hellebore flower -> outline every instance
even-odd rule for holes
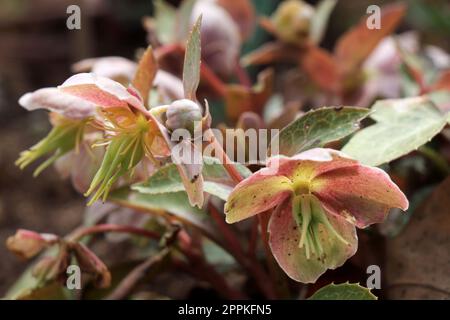
[[[113,80],[90,73],[81,73],[68,78],[59,88],[46,88],[27,94],[20,99],[19,103],[29,110],[44,108],[58,113],[58,123],[46,138],[28,151],[24,152],[17,162],[22,168],[44,154],[55,151],[54,155],[37,169],[37,173],[79,144],[83,136],[83,129],[85,124],[90,121],[107,136],[99,145],[108,145],[104,158],[93,180],[89,189],[85,194],[87,196],[96,191],[90,202],[94,202],[101,197],[106,198],[109,191],[118,178],[134,168],[145,155],[156,164],[156,156],[166,157],[171,154],[162,136],[164,129],[145,107],[138,92],[131,87],[127,88]]]
[[[227,223],[234,223],[276,207],[271,216],[268,227],[270,248],[280,266],[292,279],[306,283],[314,282],[328,269],[334,269],[340,266],[357,251],[357,238],[355,226],[361,228],[383,221],[390,208],[399,208],[405,211],[408,207],[408,200],[402,192],[381,169],[365,166],[337,151],[329,149],[315,148],[291,157],[277,156],[268,160],[267,168],[260,170],[238,184],[230,195],[225,206],[226,219]]]

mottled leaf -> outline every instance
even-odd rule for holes
[[[194,101],[196,97],[196,91],[198,87],[200,79],[201,50],[200,28],[201,26],[201,15],[197,20],[193,27],[186,45],[186,49],[184,61],[183,72],[183,84],[185,97]]]
[[[310,111],[287,126],[280,131],[279,135],[274,137],[274,139],[279,139],[279,152],[284,155],[291,156],[303,151],[316,147],[322,146],[329,142],[341,139],[357,130],[359,122],[369,114],[369,110],[364,108],[350,107],[326,107]]]
[[[350,283],[336,284],[338,285],[332,283],[320,289],[313,294],[308,300],[377,300],[377,297],[370,292],[370,290],[356,283],[352,284]]]
[[[402,99],[382,100],[375,103],[372,109],[373,111],[371,118],[375,120],[377,123],[366,128],[357,133],[344,147],[342,151],[352,157],[367,165],[377,166],[391,161],[409,153],[429,141],[442,130],[446,123],[446,119],[437,108],[426,96]]]

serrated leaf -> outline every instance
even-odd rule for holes
[[[329,142],[341,139],[352,133],[359,128],[359,122],[367,116],[370,112],[368,109],[355,107],[326,107],[314,110],[307,113],[284,128],[280,132],[274,139],[279,139],[279,153],[284,155],[291,156],[303,151],[316,147],[320,147]]]
[[[371,293],[369,289],[363,287],[356,283],[354,284],[349,283],[337,284],[337,285],[332,283],[320,289],[313,294],[308,300],[377,300],[377,297]]]
[[[179,192],[184,191],[184,186],[175,164],[168,164],[160,169],[145,182],[133,185],[131,189],[148,194],[157,194],[173,192]],[[204,179],[204,191],[216,196],[224,200],[226,200],[233,187],[233,184],[223,166],[218,159],[208,157],[204,157],[205,159],[202,172]],[[251,173],[244,165],[236,164],[237,170],[245,177],[249,176]]]
[[[316,6],[316,10],[312,19],[311,20],[310,34],[310,38],[315,44],[319,43],[322,39],[326,29],[328,22],[329,17],[337,2],[337,0],[323,0]]]
[[[201,21],[202,17],[200,16],[197,20],[193,27],[188,40],[187,39],[186,47],[183,70],[183,85],[185,97],[194,101],[196,96],[196,91],[198,87],[200,79],[201,50],[201,44],[200,33]]]
[[[164,215],[168,213],[173,217],[174,216],[181,221],[206,232],[213,233],[211,226],[207,221],[205,212],[197,207],[191,207],[186,192],[177,192],[157,194],[146,194],[124,188],[120,188],[109,195],[108,200],[118,204],[122,206],[134,209],[138,211],[150,212],[154,214]]]
[[[442,130],[446,123],[446,119],[432,102],[426,96],[413,98],[380,100],[372,108],[373,112],[371,118],[375,120],[377,123],[366,128],[355,134],[349,142],[344,147],[342,151],[352,157],[367,165],[378,166],[398,158],[411,152],[429,141]]]
[[[155,27],[157,36],[159,41],[163,44],[168,44],[172,43],[176,41],[175,25],[176,17],[177,13],[175,8],[169,4],[162,0],[156,0],[154,4],[155,15]]]

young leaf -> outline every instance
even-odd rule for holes
[[[322,39],[326,29],[328,22],[329,17],[337,2],[337,0],[322,0],[316,7],[315,14],[311,20],[310,33],[310,39],[316,44],[320,43]]]
[[[175,164],[170,164],[161,168],[145,182],[133,185],[131,189],[147,194],[158,194],[172,192],[179,192],[185,190],[180,176]],[[204,183],[204,191],[216,196],[224,200],[226,200],[232,189],[232,182],[228,176],[227,173],[218,159],[205,157],[202,174],[205,180]],[[243,177],[247,177],[252,173],[244,166],[237,163],[236,167]]]
[[[367,165],[376,166],[386,163],[409,153],[429,141],[442,130],[446,123],[446,119],[432,102],[426,96],[401,99],[383,100],[376,102],[372,109],[373,111],[372,117],[377,123],[366,128],[357,133],[344,147],[342,151],[352,157]]]
[[[324,146],[326,143],[341,139],[352,133],[359,128],[359,122],[367,116],[370,112],[367,108],[349,107],[326,107],[310,111],[281,130],[279,134],[273,138],[279,140],[279,153],[284,155],[291,156],[303,151],[316,147]]]
[[[356,283],[352,284],[347,282],[348,283],[339,284],[335,285],[333,283],[321,288],[312,295],[308,300],[377,300],[377,297],[371,293],[369,289],[363,287]]]
[[[200,79],[201,50],[201,44],[200,33],[201,21],[202,17],[200,16],[194,25],[186,44],[186,48],[183,71],[183,84],[185,97],[194,101],[196,96],[196,91],[198,87]]]
[[[356,70],[383,38],[392,33],[400,22],[406,11],[406,6],[403,4],[393,4],[383,7],[380,18],[381,24],[380,29],[369,29],[367,26],[367,16],[365,16],[361,19],[360,23],[343,35],[338,41],[335,48],[335,56],[343,73],[348,74]]]
[[[149,46],[144,53],[141,58],[138,65],[135,76],[131,84],[138,90],[141,95],[143,99],[144,105],[148,104],[149,93],[152,87],[153,81],[155,77],[157,70],[157,63],[154,55],[151,46]]]

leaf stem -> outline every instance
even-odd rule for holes
[[[160,239],[160,235],[145,229],[139,228],[132,226],[121,225],[111,224],[101,224],[88,227],[83,227],[75,230],[72,234],[68,236],[68,239],[72,241],[78,241],[82,238],[86,236],[99,233],[112,232],[125,233],[134,234],[142,236],[153,239],[158,240]]]

